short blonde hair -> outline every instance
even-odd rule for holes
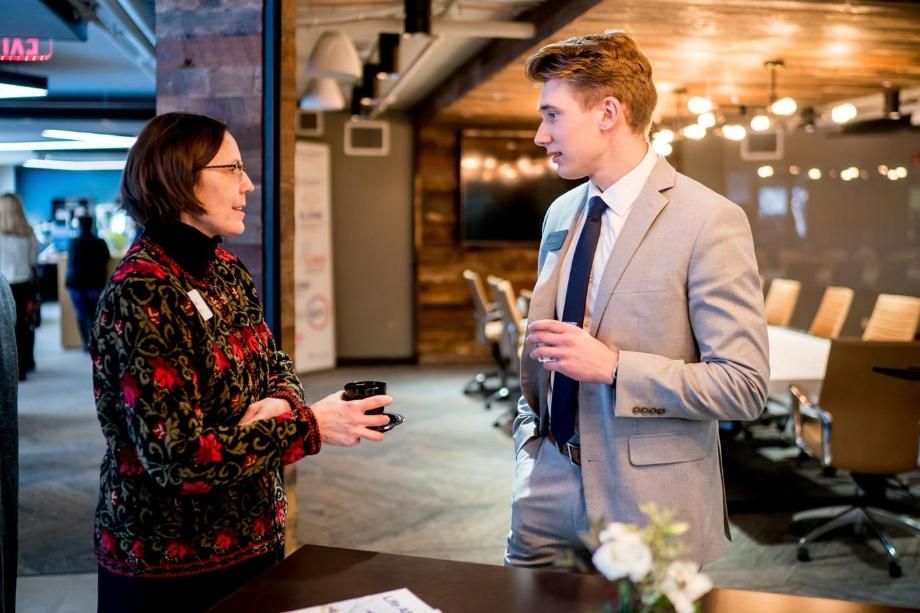
[[[574,37],[544,46],[528,59],[525,68],[525,74],[531,81],[544,83],[553,79],[563,79],[569,82],[578,95],[582,108],[593,106],[606,96],[614,96],[626,107],[626,120],[633,132],[645,135],[650,127],[652,115],[657,103],[657,93],[652,78],[652,69],[649,61],[630,37],[622,33],[611,33]]]
[[[16,235],[23,236],[33,236],[33,231],[27,220],[21,198],[13,192],[0,195],[0,234]]]

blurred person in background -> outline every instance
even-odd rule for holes
[[[37,243],[34,232],[26,218],[22,201],[18,195],[11,193],[0,195],[0,272],[6,279],[10,286],[16,305],[16,317],[15,334],[18,357],[18,380],[25,380],[27,373],[35,368],[34,353],[34,330],[39,321],[40,303],[38,296],[36,270],[37,256],[36,251]]]
[[[78,218],[79,234],[71,240],[68,252],[66,279],[66,286],[75,310],[79,329],[84,350],[88,350],[89,337],[99,297],[106,281],[108,261],[110,256],[106,242],[96,235],[93,216],[83,215]]]

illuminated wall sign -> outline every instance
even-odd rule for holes
[[[52,39],[41,39],[37,37],[2,37],[0,40],[0,61],[22,62],[41,61],[47,61],[51,59],[53,55],[53,43]]]

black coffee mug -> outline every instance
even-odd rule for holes
[[[344,400],[356,400],[378,395],[385,395],[387,388],[386,382],[378,381],[356,381],[347,383],[344,387]],[[384,413],[383,406],[367,410],[366,414],[386,414],[390,420],[388,424],[381,426],[368,426],[368,429],[374,430],[380,432],[386,432],[394,428],[404,422],[404,416],[393,413]]]

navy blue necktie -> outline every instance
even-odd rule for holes
[[[589,200],[587,216],[573,256],[566,293],[562,322],[577,322],[580,326],[584,320],[588,284],[602,224],[602,216],[606,206],[600,196],[594,196]],[[551,416],[551,431],[557,443],[562,444],[568,442],[574,433],[579,383],[559,372],[555,372],[552,393]]]

